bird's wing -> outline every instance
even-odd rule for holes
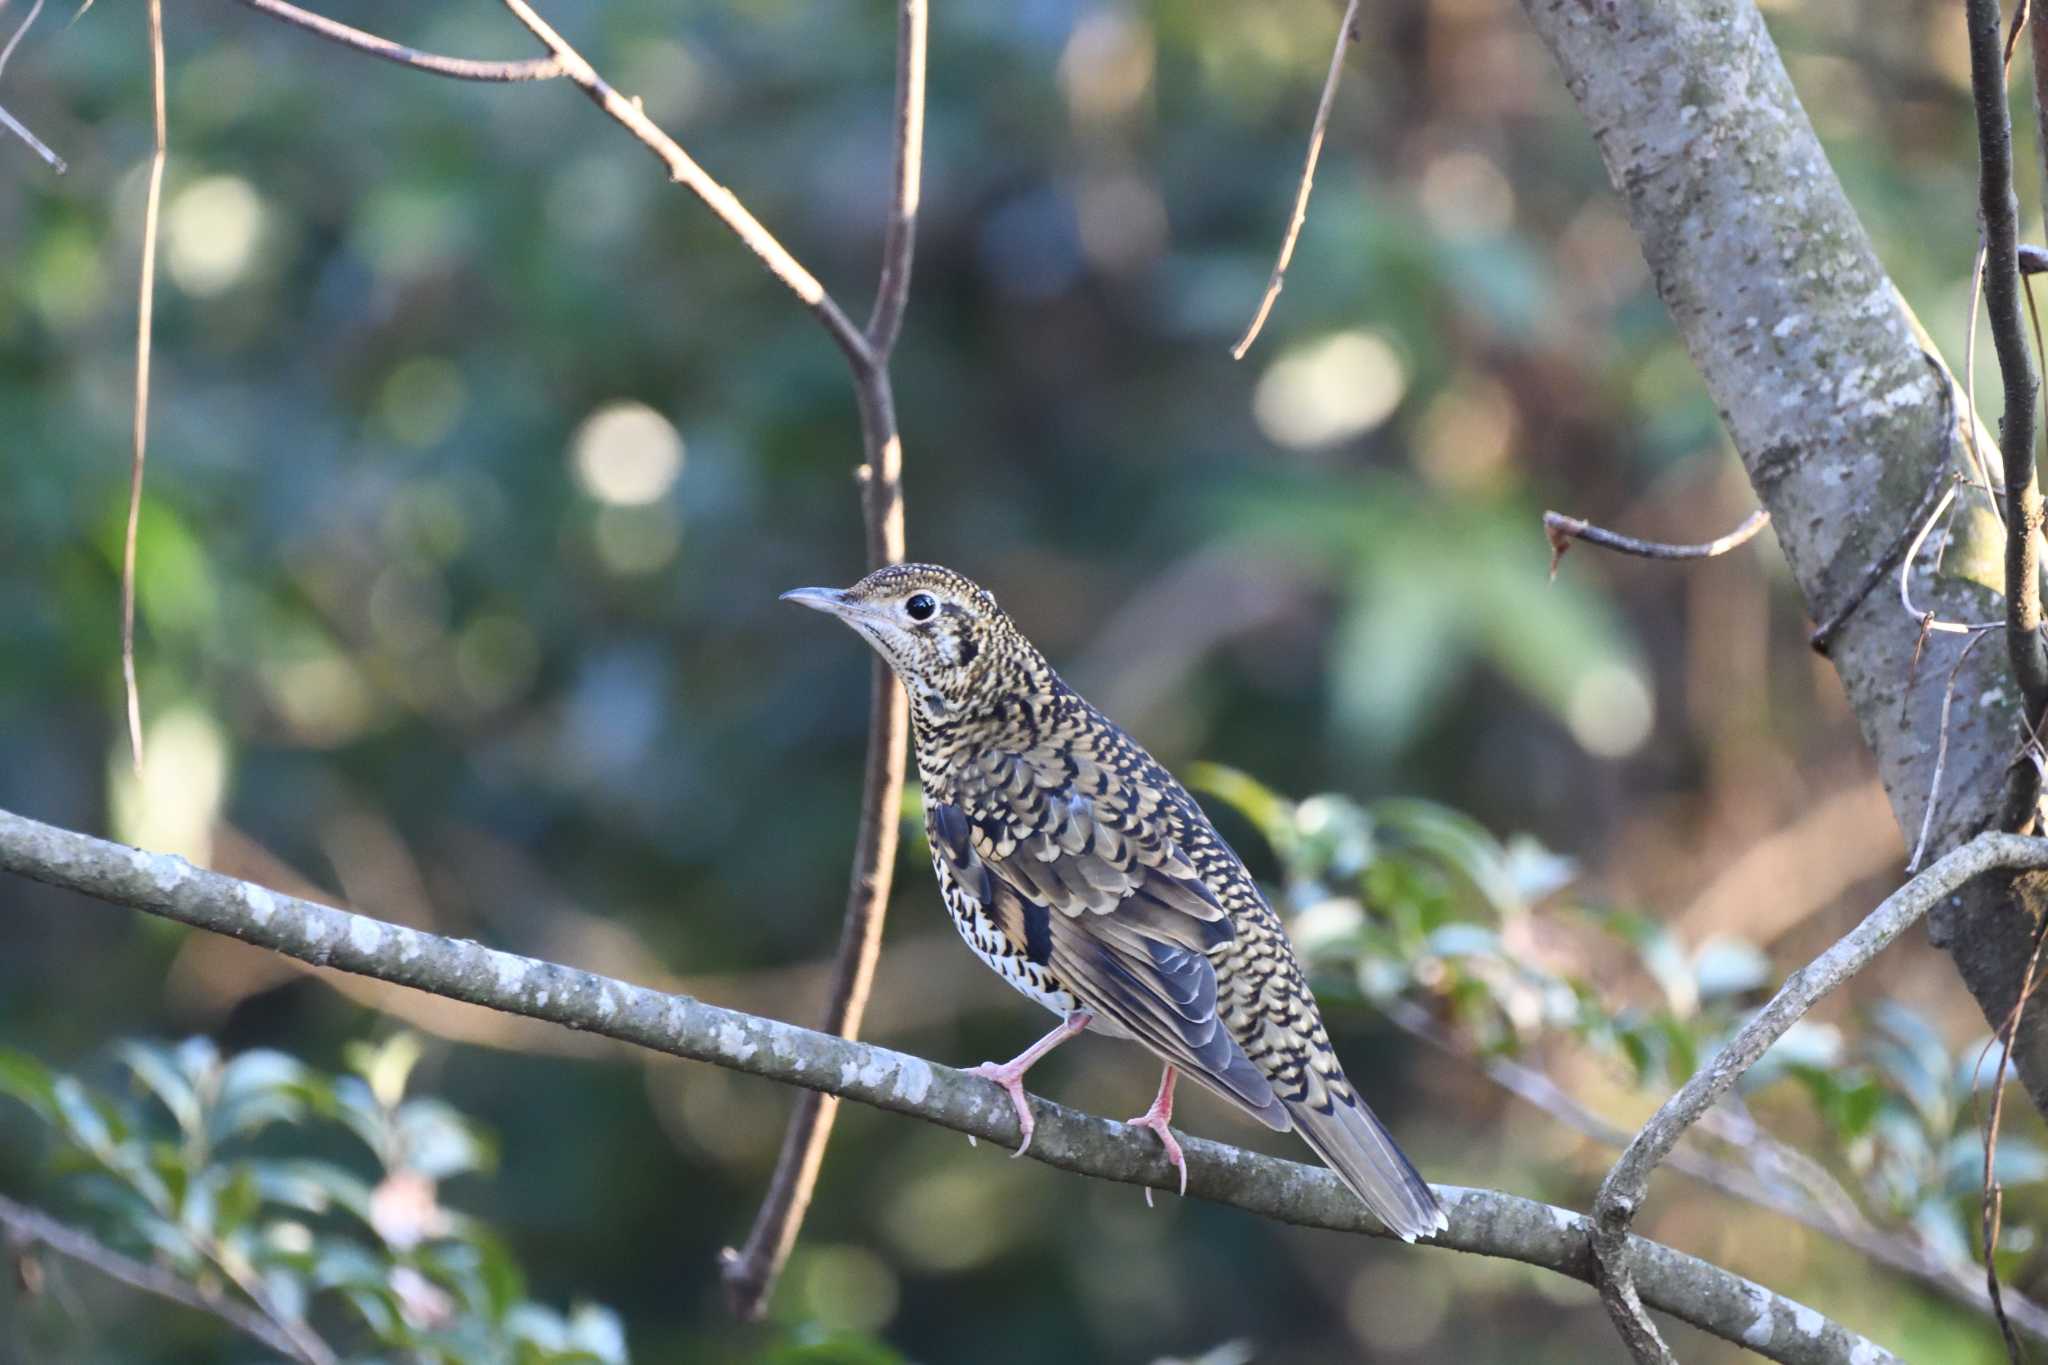
[[[977,898],[1021,952],[1047,966],[1089,1008],[1105,1014],[1171,1064],[1234,1100],[1274,1128],[1288,1128],[1290,1121],[1267,1076],[1249,1059],[1218,1014],[1216,973],[1208,952],[1234,939],[1233,921],[1164,824],[1147,813],[1145,795],[1114,786],[1087,794],[1072,780],[1044,786],[998,770],[971,812],[957,803],[928,806],[927,830],[963,890]]]

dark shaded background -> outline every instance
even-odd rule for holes
[[[0,100],[71,160],[57,180],[13,141],[0,154],[0,804],[451,932],[807,1021],[818,1013],[854,824],[868,662],[856,642],[773,596],[859,573],[855,418],[842,361],[813,321],[649,157],[567,86],[459,86],[365,61],[218,0],[168,5],[171,128],[138,651],[153,759],[138,788],[121,735],[116,594],[149,95],[141,7],[105,0],[79,18],[48,13],[0,80]],[[1688,943],[1723,929],[1767,942],[1782,966],[1811,954],[1896,879],[1903,853],[1847,711],[1770,544],[1688,569],[1574,555],[1551,586],[1537,514],[1552,505],[1645,535],[1705,539],[1739,520],[1750,497],[1558,76],[1512,6],[1452,0],[1367,5],[1291,283],[1251,359],[1229,360],[1283,225],[1338,6],[1025,1],[936,6],[923,236],[898,375],[912,551],[980,578],[1079,686],[1172,763],[1227,762],[1288,793],[1426,794],[1580,859],[1583,895],[1664,917]],[[713,1257],[749,1220],[791,1097],[771,1086],[325,977],[127,913],[13,883],[0,888],[0,1039],[72,1067],[116,1035],[208,1033],[336,1066],[341,1044],[407,1024],[436,1037],[420,1079],[501,1134],[503,1170],[447,1197],[504,1228],[544,1298],[613,1304],[642,1360],[759,1359],[819,1329],[848,1329],[924,1361],[1143,1361],[1249,1341],[1262,1361],[1580,1361],[1621,1355],[1589,1291],[1515,1266],[1301,1232],[1058,1175],[897,1119],[848,1109],[771,1329],[726,1321]],[[855,314],[866,310],[885,199],[893,18],[886,3],[564,4],[550,17],[759,213]],[[1794,77],[1899,286],[1958,358],[1975,217],[1961,14],[1953,5],[1770,5]],[[1430,1177],[1586,1205],[1602,1155],[1357,1008],[1333,1011],[1345,1055]],[[1780,1220],[1674,1182],[1643,1229],[1798,1296],[1919,1360],[1999,1359],[1983,1325]],[[872,1036],[950,1062],[1011,1055],[1044,1021],[949,942],[917,844],[907,840]],[[494,7],[347,3],[333,14],[444,52],[524,56],[526,35]],[[204,1328],[93,1287],[80,1359],[211,1359]],[[1039,1073],[1047,1092],[1100,1113],[1137,1112],[1153,1078],[1134,1052],[1084,1040]],[[1943,959],[1913,942],[1856,987],[1932,1011],[1959,1044],[1984,1028]],[[0,1113],[0,1189],[34,1197],[45,1175]],[[1584,1065],[1577,1087],[1627,1121],[1644,1101]],[[1260,1143],[1260,1133],[1191,1095],[1190,1129]],[[1242,823],[1228,827],[1258,871],[1273,865]],[[1688,1360],[1737,1354],[1688,1335]]]

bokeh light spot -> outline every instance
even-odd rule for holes
[[[67,227],[46,235],[22,274],[22,284],[37,313],[53,327],[68,328],[84,323],[99,312],[108,292],[102,248],[81,231]]]
[[[1076,25],[1059,60],[1058,73],[1073,118],[1077,123],[1100,122],[1130,114],[1151,87],[1156,63],[1155,43],[1149,26],[1126,13],[1109,8],[1090,13]]]
[[[900,1294],[896,1273],[872,1251],[853,1245],[817,1247],[805,1257],[801,1269],[802,1299],[814,1319],[825,1328],[857,1333],[871,1333],[886,1325],[896,1312]]]
[[[266,212],[259,196],[248,182],[236,176],[221,175],[204,178],[176,193],[167,204],[164,219],[165,262],[172,280],[186,293],[203,298],[221,293],[241,279],[251,264],[264,230]]]
[[[416,448],[430,448],[445,439],[453,429],[467,404],[467,390],[458,368],[446,358],[425,355],[406,360],[392,370],[379,389],[375,410],[382,427],[399,443]]]
[[[685,450],[681,435],[663,415],[641,402],[620,401],[599,408],[578,427],[571,440],[572,463],[579,483],[589,496],[617,507],[649,504],[664,495],[682,472]]]
[[[112,823],[120,841],[156,852],[178,854],[203,867],[211,861],[213,830],[227,785],[230,752],[224,731],[209,714],[192,707],[178,707],[162,714],[145,728],[147,762],[139,777],[131,766],[124,734],[110,760]]]
[[[1603,758],[1621,758],[1637,749],[1649,736],[1654,716],[1653,700],[1648,685],[1634,669],[1608,662],[1590,670],[1573,686],[1566,708],[1566,720],[1575,738],[1588,752]]]
[[[1153,184],[1132,175],[1116,175],[1091,179],[1083,184],[1077,196],[1077,226],[1084,255],[1097,267],[1115,274],[1131,271],[1151,264],[1167,246],[1168,222],[1165,205]]]
[[[468,696],[482,709],[495,709],[519,698],[530,687],[539,665],[539,645],[532,631],[518,618],[500,613],[478,617],[463,628],[456,646],[456,675]]]
[[[1497,236],[1512,226],[1515,212],[1515,193],[1508,179],[1491,160],[1475,152],[1459,151],[1437,157],[1425,168],[1418,191],[1420,206],[1440,235],[1456,239]]]
[[[645,507],[605,507],[598,512],[593,533],[597,555],[607,569],[616,575],[629,576],[653,572],[670,562],[680,545],[680,525],[672,510],[664,506]]]
[[[1297,449],[1316,449],[1359,435],[1384,423],[1398,407],[1407,387],[1407,371],[1395,349],[1377,332],[1351,329],[1290,350],[1274,361],[1257,383],[1253,398],[1254,416],[1263,433],[1275,443]]]
[[[260,671],[265,693],[296,741],[307,748],[329,749],[355,739],[369,728],[377,714],[370,688],[353,662],[337,652],[323,651],[306,657],[266,663]]]

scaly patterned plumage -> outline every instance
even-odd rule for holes
[[[1069,1021],[1014,1063],[982,1070],[1011,1090],[1029,1141],[1030,1116],[1017,1081],[1031,1061],[1082,1028],[1136,1039],[1168,1064],[1159,1100],[1145,1118],[1181,1165],[1168,1125],[1174,1071],[1190,1075],[1278,1130],[1295,1129],[1391,1230],[1411,1240],[1445,1226],[1437,1201],[1346,1078],[1282,925],[1249,874],[1181,784],[1132,739],[1065,684],[983,588],[939,565],[904,564],[876,571],[848,590],[804,589],[785,596],[838,616],[870,640],[907,688],[934,867],[948,908],[970,948],[1016,988]]]

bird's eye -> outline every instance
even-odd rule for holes
[[[923,621],[932,617],[937,609],[937,603],[931,595],[924,593],[917,593],[909,598],[905,604],[905,612],[913,621]]]

